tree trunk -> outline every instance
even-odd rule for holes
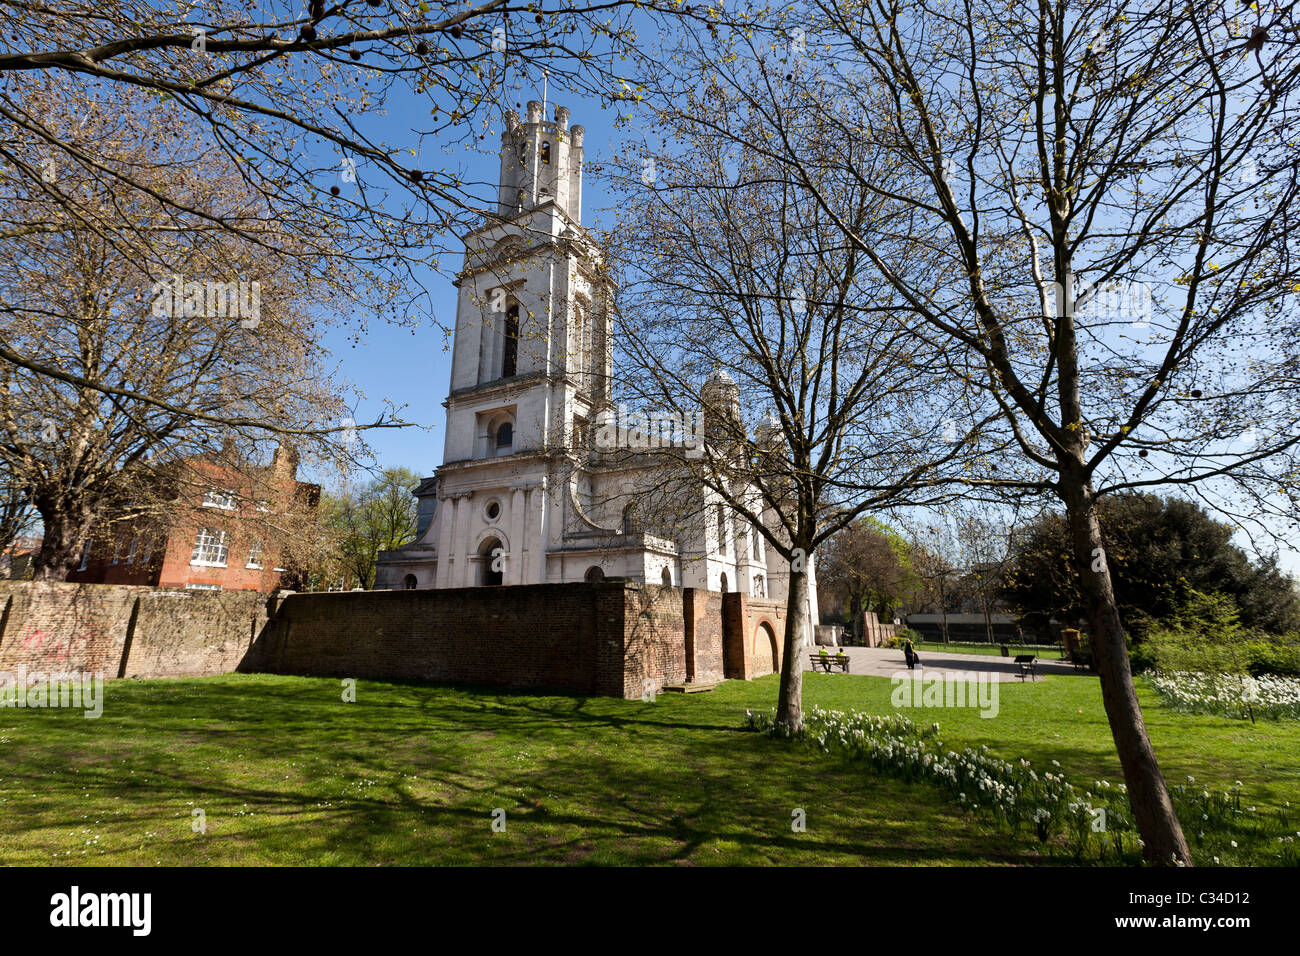
[[[65,581],[68,574],[77,567],[86,542],[88,529],[86,520],[79,514],[72,514],[49,503],[38,500],[37,506],[44,527],[41,547],[33,562],[33,579],[39,581]]]
[[[861,643],[865,643],[865,622],[863,618],[863,611],[861,595],[854,591],[850,597],[850,620],[852,625],[851,630],[855,639]]]
[[[941,584],[940,595],[941,628],[944,646],[950,643],[947,614],[946,595],[946,589]]]
[[[1104,704],[1147,861],[1166,866],[1176,861],[1191,866],[1191,856],[1151,744],[1134,686],[1122,623],[1119,615],[1105,553],[1091,480],[1063,475],[1059,489],[1067,507],[1075,556],[1080,570],[1080,586],[1090,630],[1094,662],[1099,675]]]
[[[790,734],[802,729],[802,657],[806,647],[810,647],[808,603],[809,591],[807,570],[795,571],[790,572],[785,634],[778,708],[776,720],[777,727]]]

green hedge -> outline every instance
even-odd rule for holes
[[[1253,676],[1274,675],[1300,678],[1300,643],[1261,638],[1238,645],[1237,653],[1245,658],[1247,671]],[[1151,640],[1130,646],[1130,659],[1133,670],[1139,672],[1156,669],[1158,651]],[[1203,659],[1207,667],[1220,662],[1225,670],[1232,660],[1226,648],[1216,648],[1207,638],[1207,646],[1203,648]]]

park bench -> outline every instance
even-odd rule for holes
[[[1022,681],[1027,676],[1036,680],[1036,659],[1035,655],[1025,654],[1015,655],[1014,662],[1018,669],[1019,676]]]
[[[1086,653],[1075,651],[1071,655],[1071,659],[1076,671],[1091,671],[1093,664],[1091,653]]]
[[[849,657],[842,653],[833,655],[826,653],[812,653],[811,662],[815,671],[819,666],[828,674],[832,672],[832,666],[836,666],[845,673],[849,672]]]

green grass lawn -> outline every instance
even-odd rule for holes
[[[356,703],[342,703],[339,680],[234,675],[207,679],[109,683],[103,717],[90,721],[73,711],[0,709],[0,863],[26,865],[681,863],[692,864],[1013,864],[1061,862],[1026,833],[1014,834],[965,817],[946,795],[923,783],[905,784],[809,749],[739,730],[745,708],[771,708],[777,694],[777,678],[727,683],[711,694],[661,696],[652,704],[365,681],[358,684]],[[1055,758],[1077,783],[1120,778],[1094,678],[1067,676],[1001,687],[1000,716],[982,720],[974,710],[912,711],[913,720],[940,721],[947,746],[986,743],[1000,755],[1045,764]],[[1242,779],[1248,800],[1264,809],[1300,800],[1300,731],[1295,724],[1251,724],[1164,711],[1143,695],[1156,747],[1171,781],[1189,774],[1218,787]],[[809,674],[805,686],[806,704],[887,713],[891,686],[887,678]],[[791,832],[793,809],[806,811],[807,831]],[[194,810],[205,813],[206,833],[193,833]],[[495,809],[505,810],[505,832],[492,831]]]

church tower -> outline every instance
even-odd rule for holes
[[[415,574],[417,587],[445,587],[546,582],[546,548],[557,544],[564,522],[555,505],[564,499],[559,461],[580,446],[597,409],[608,400],[610,370],[609,309],[610,288],[601,254],[581,222],[584,128],[569,125],[569,109],[557,106],[553,120],[543,117],[541,103],[532,101],[523,122],[509,110],[502,135],[496,211],[465,238],[465,264],[456,281],[458,295],[443,463],[434,481],[421,486],[422,499],[436,496],[434,516],[416,545],[424,545],[437,570],[434,582]]]

